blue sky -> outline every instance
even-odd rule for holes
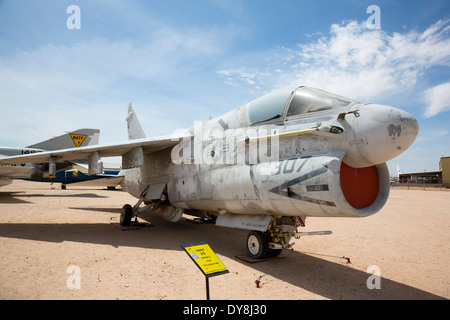
[[[132,103],[148,136],[159,136],[224,113],[275,89],[308,85],[362,101],[391,105],[408,111],[418,119],[421,131],[415,143],[405,153],[388,163],[392,175],[398,165],[403,172],[436,171],[441,156],[450,156],[450,2],[446,0],[416,1],[338,1],[260,0],[132,1],[108,0],[64,1],[0,0],[0,146],[25,146],[71,130],[88,127],[101,129],[100,144],[126,140],[126,106]],[[374,30],[367,27],[369,5],[380,7],[381,29]],[[66,21],[72,16],[66,10],[71,4],[80,7],[80,29],[69,30]]]

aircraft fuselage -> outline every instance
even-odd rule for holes
[[[166,194],[171,206],[176,208],[207,211],[223,215],[227,213],[281,216],[328,216],[357,217],[371,215],[383,208],[389,193],[389,173],[385,162],[399,155],[411,145],[417,136],[418,125],[413,116],[399,109],[380,105],[361,103],[313,89],[301,87],[293,92],[278,92],[261,98],[221,116],[203,123],[199,123],[189,130],[193,138],[179,143],[174,148],[143,156],[144,165],[127,171],[124,188],[138,199],[149,185],[166,183]],[[304,103],[306,97],[311,103]]]

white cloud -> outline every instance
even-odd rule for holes
[[[165,96],[164,103],[169,104],[172,100],[176,115],[180,117],[190,111],[186,108],[189,103],[182,104],[171,96],[176,92],[186,91],[195,86],[196,81],[203,81],[201,72],[192,73],[197,64],[207,64],[210,59],[222,54],[238,31],[230,26],[206,30],[195,28],[179,30],[168,27],[163,27],[138,38],[125,40],[117,39],[93,38],[80,42],[63,44],[46,43],[32,49],[16,49],[1,57],[0,62],[0,114],[7,115],[0,117],[0,132],[4,138],[12,132],[16,132],[15,136],[4,140],[11,140],[19,145],[30,144],[70,130],[86,127],[98,128],[102,130],[102,135],[110,140],[126,140],[126,130],[116,130],[123,127],[127,104],[132,101],[138,109],[146,106],[152,121],[152,132],[147,130],[148,135],[168,134],[176,126],[158,104],[155,98],[161,95]],[[140,118],[145,119],[146,115],[142,114]]]
[[[426,110],[423,117],[429,118],[434,116],[441,112],[448,111],[450,110],[450,81],[431,88],[425,91],[427,106]]]
[[[239,82],[243,82],[248,85],[253,86],[257,89],[261,89],[257,84],[262,81],[265,77],[271,76],[270,72],[259,71],[258,69],[248,68],[238,68],[240,69],[228,70],[220,70],[216,73],[226,79],[225,83],[234,87],[239,87]]]
[[[268,90],[268,88],[304,85],[313,86],[365,101],[370,100],[382,94],[384,97],[392,96],[409,89],[413,88],[426,69],[436,66],[450,66],[450,39],[448,35],[450,20],[441,20],[431,26],[421,33],[414,31],[389,34],[383,30],[369,30],[365,22],[361,23],[354,21],[332,25],[329,34],[308,43],[299,44],[293,48],[277,48],[273,54],[269,63],[258,61],[259,66],[247,67],[245,77],[241,68],[218,71],[229,83],[238,86],[239,82]]]

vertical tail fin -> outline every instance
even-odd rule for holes
[[[55,150],[86,146],[93,145],[97,145],[99,141],[100,130],[96,129],[80,129],[73,132],[70,132],[60,136],[28,146],[27,148],[33,148],[45,150]]]
[[[128,129],[128,136],[129,140],[131,140],[145,138],[146,136],[136,115],[131,103],[128,106],[128,114],[126,118]]]

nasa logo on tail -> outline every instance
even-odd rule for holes
[[[74,134],[70,134],[71,137],[74,143],[77,148],[81,146],[82,142],[83,143],[87,136],[85,135]]]

